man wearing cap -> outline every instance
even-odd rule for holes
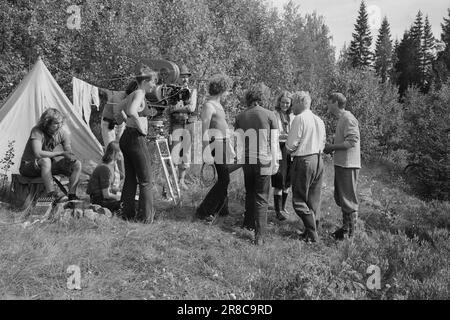
[[[191,157],[191,149],[195,123],[197,120],[196,108],[197,104],[197,90],[189,88],[189,79],[192,74],[189,71],[185,64],[180,68],[180,78],[182,87],[189,90],[189,94],[190,98],[187,100],[181,101],[176,104],[169,107],[168,110],[170,125],[169,131],[173,139],[171,144],[172,150],[176,143],[184,142],[180,152],[180,158],[174,161],[178,163],[179,177],[179,184],[182,189],[187,190],[188,188],[185,182],[186,170],[190,167]],[[188,130],[189,135],[183,134],[177,134],[175,138],[172,134],[178,129],[183,129]],[[187,141],[183,141],[183,137],[187,139]]]
[[[310,110],[311,102],[311,98],[308,92],[295,92],[292,96],[292,109],[295,116],[285,145],[287,150],[293,159],[292,170],[291,172],[293,207],[297,215],[301,218],[305,228],[302,239],[307,242],[315,242],[318,240],[317,223],[320,213],[321,190],[324,167],[323,160],[321,154],[325,146],[326,137],[325,126],[324,122]]]
[[[325,148],[324,152],[329,154],[333,153],[335,173],[334,186],[334,197],[337,205],[341,208],[343,215],[343,226],[332,234],[338,240],[343,240],[346,236],[353,237],[358,210],[357,187],[357,180],[361,166],[360,151],[360,134],[358,121],[350,111],[345,110],[347,101],[344,95],[340,93],[333,93],[329,95],[327,104],[328,112],[338,118],[337,126],[333,144],[327,144]]]

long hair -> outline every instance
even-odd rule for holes
[[[277,99],[277,103],[275,109],[280,112],[282,112],[280,105],[283,98],[287,98],[291,100],[291,102],[289,108],[286,112],[288,114],[292,113],[291,112],[292,106],[292,95],[289,91],[285,90],[286,91],[282,91],[282,92]]]
[[[109,163],[114,160],[118,158],[118,154],[120,154],[120,147],[118,142],[114,141],[111,141],[106,148],[106,150],[102,158],[102,162],[106,164],[107,163]]]
[[[138,89],[138,84],[136,80],[134,78],[128,85],[126,88],[125,92],[127,96],[129,95]]]
[[[37,125],[39,129],[40,129],[46,133],[50,125],[54,122],[59,122],[63,123],[65,122],[65,118],[62,113],[58,110],[54,108],[48,108],[48,109],[44,111],[39,120]]]
[[[277,99],[277,103],[275,108],[279,115],[280,115],[280,119],[285,130],[289,127],[290,121],[289,115],[292,113],[292,95],[288,90],[287,92],[286,90],[281,93]],[[283,98],[289,98],[291,102],[289,107],[287,111],[285,112],[281,109],[280,105]]]

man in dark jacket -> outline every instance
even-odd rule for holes
[[[252,86],[246,93],[245,100],[248,109],[236,116],[235,126],[235,130],[244,146],[244,163],[243,167],[245,180],[246,198],[244,220],[244,227],[255,230],[255,244],[260,245],[264,242],[267,226],[267,220],[268,200],[271,183],[271,175],[278,171],[278,160],[280,155],[278,145],[278,127],[277,120],[273,112],[264,108],[270,96],[270,89],[262,83]]]

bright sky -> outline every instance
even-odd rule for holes
[[[418,11],[421,10],[424,15],[428,15],[432,28],[435,37],[440,39],[441,30],[441,25],[444,17],[448,17],[447,8],[450,8],[450,0],[366,0],[369,14],[369,22],[374,29],[372,33],[374,41],[378,34],[378,29],[382,19],[386,15],[390,24],[393,40],[402,38],[404,31],[410,27],[414,21]],[[300,11],[304,13],[311,13],[315,11],[325,17],[325,22],[328,26],[333,37],[333,41],[338,53],[345,43],[350,44],[361,0],[293,0],[296,4],[300,5]],[[280,8],[289,0],[265,0]]]

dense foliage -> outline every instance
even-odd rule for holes
[[[264,81],[275,90],[300,88],[315,89],[324,86],[334,62],[334,51],[330,44],[330,34],[321,17],[314,14],[303,16],[295,5],[288,4],[283,14],[257,0],[194,0],[171,1],[163,0],[137,1],[128,0],[58,1],[19,0],[0,3],[1,38],[0,43],[0,82],[5,86],[0,93],[0,100],[4,99],[40,54],[65,91],[70,94],[70,77],[64,71],[101,87],[122,89],[128,80],[106,81],[102,79],[126,77],[132,73],[135,62],[143,58],[164,58],[179,64],[186,63],[194,75],[194,80],[201,80],[216,72],[223,72],[232,76],[236,87],[244,86],[253,81]],[[66,21],[70,16],[65,9],[74,3],[81,6],[81,30],[67,28]]]
[[[397,160],[392,156],[401,154],[403,160],[435,168],[439,173],[448,172],[444,155],[448,154],[448,105],[449,89],[446,83],[450,74],[450,16],[443,21],[441,38],[444,46],[440,51],[436,49],[428,19],[419,12],[414,23],[401,40],[392,46],[389,23],[385,17],[377,39],[375,53],[370,52],[371,40],[365,3],[361,3],[352,44],[342,50],[341,58],[336,65],[329,30],[322,17],[316,14],[303,14],[293,2],[289,2],[282,11],[269,7],[261,0],[91,0],[45,0],[0,1],[0,102],[5,100],[40,55],[67,95],[71,97],[71,78],[75,76],[100,87],[121,90],[127,85],[137,62],[145,58],[161,58],[187,65],[192,72],[194,85],[200,89],[200,105],[206,94],[206,79],[215,72],[227,73],[233,80],[233,92],[226,103],[227,115],[231,124],[235,116],[242,108],[241,97],[249,84],[262,80],[272,89],[273,99],[280,90],[309,90],[313,99],[312,109],[326,119],[328,135],[334,131],[333,120],[325,112],[327,93],[339,90],[347,96],[350,109],[360,121],[363,157],[367,160],[385,158]],[[439,193],[443,179],[423,174],[428,196],[448,198],[448,193]],[[71,15],[66,10],[71,5],[78,5],[81,10],[81,29],[69,29],[67,23]],[[93,112],[92,129],[100,139],[98,124],[101,114]],[[423,97],[417,90],[429,94]],[[398,91],[403,98],[399,103]]]
[[[450,193],[450,160],[449,156],[450,146],[450,116],[449,112],[450,100],[450,86],[448,83],[438,91],[434,91],[427,95],[422,95],[416,91],[410,90],[407,95],[407,99],[405,103],[405,110],[404,123],[406,135],[403,143],[405,148],[409,154],[409,159],[411,163],[417,164],[420,171],[419,177],[422,189],[420,192],[430,198],[434,198],[449,199]]]

